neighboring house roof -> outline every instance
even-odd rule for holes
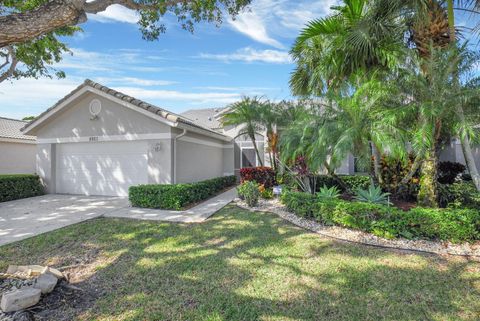
[[[206,109],[194,109],[186,111],[180,114],[187,118],[200,125],[208,128],[216,130],[222,128],[220,121],[215,116],[226,108],[208,108]]]
[[[20,129],[28,122],[8,118],[0,117],[0,139],[7,140],[14,140],[35,141],[37,137],[23,134]]]
[[[22,129],[22,131],[27,131],[43,120],[42,118],[57,108],[61,108],[63,103],[73,96],[78,92],[84,88],[88,88],[89,87],[100,91],[114,98],[119,99],[139,108],[161,117],[172,123],[178,123],[204,131],[220,136],[223,138],[228,138],[228,137],[200,124],[195,123],[191,120],[151,104],[120,92],[88,79],[86,79],[83,84],[82,84],[57,102],[56,104],[49,108],[33,120],[25,125]]]

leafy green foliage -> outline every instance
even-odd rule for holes
[[[129,189],[129,200],[134,207],[180,210],[191,204],[204,200],[212,196],[226,188],[232,186],[236,183],[236,176],[225,176],[194,183],[182,184],[156,185],[147,185],[131,186]]]
[[[0,175],[0,202],[2,202],[36,196],[43,195],[44,193],[44,189],[40,181],[40,178],[36,175],[25,175]]]
[[[384,193],[381,188],[380,186],[375,186],[371,184],[368,189],[357,189],[355,199],[361,202],[363,202],[375,204],[380,204],[389,205],[390,203],[387,197],[391,194],[389,193]]]
[[[52,75],[59,78],[65,78],[64,72],[54,68],[53,65],[61,61],[64,55],[71,53],[66,43],[59,40],[62,37],[70,37],[77,33],[82,32],[82,29],[76,26],[66,26],[57,29],[54,31],[40,36],[28,42],[15,44],[11,48],[14,54],[13,58],[6,50],[6,48],[0,48],[0,58],[5,60],[8,59],[11,63],[14,58],[18,63],[12,74],[5,78],[7,79],[36,78],[45,77],[52,78]],[[5,1],[0,4],[0,16],[4,12],[12,13],[17,12],[25,12],[33,9],[48,1],[45,0],[28,0],[26,1]],[[6,74],[6,69],[10,67],[9,63],[0,70],[0,75]]]
[[[323,185],[323,188],[322,186],[317,194],[316,194],[319,199],[326,200],[331,199],[335,199],[339,198],[340,194],[340,190],[335,186],[328,187],[325,185]]]
[[[259,196],[260,198],[259,184],[254,181],[246,181],[237,187],[238,194],[239,194],[246,202],[249,207],[254,207],[258,204]]]
[[[444,207],[459,208],[470,208],[480,210],[480,192],[478,192],[473,182],[469,181],[470,182],[460,182],[452,184],[442,185],[439,186],[439,200],[440,206]]]
[[[305,193],[287,191],[283,194],[281,199],[289,211],[293,212],[302,217],[313,218],[324,224],[332,224],[365,231],[381,237],[391,238],[402,237],[410,239],[418,238],[456,242],[472,242],[480,239],[480,211],[472,209],[443,209],[415,208],[406,212],[396,208],[378,204],[345,201],[340,199],[328,200],[320,200],[309,194]]]
[[[345,185],[347,186],[350,191],[354,191],[358,189],[366,189],[370,186],[371,182],[371,178],[369,176],[357,175],[338,175],[338,179],[342,180]],[[342,193],[346,191],[340,186],[338,181],[331,176],[325,175],[321,175],[317,176],[317,186],[323,186],[330,187],[334,186],[338,188]]]

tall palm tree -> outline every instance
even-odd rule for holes
[[[228,111],[221,117],[221,123],[225,126],[240,126],[240,130],[235,138],[244,135],[248,136],[252,142],[258,159],[261,166],[263,166],[263,162],[257,146],[256,135],[260,133],[263,129],[259,120],[259,114],[262,104],[259,98],[255,97],[251,98],[245,96],[242,100],[231,105]]]
[[[467,121],[458,115],[456,109],[459,103],[463,106],[468,106],[480,95],[480,89],[476,84],[460,83],[453,75],[455,71],[464,81],[469,80],[469,75],[478,61],[478,56],[469,51],[464,47],[458,49],[452,46],[449,50],[431,47],[428,51],[429,59],[421,58],[421,53],[413,55],[408,64],[402,67],[395,78],[390,81],[391,94],[389,101],[404,109],[405,115],[417,114],[416,118],[420,120],[416,126],[412,126],[410,140],[416,153],[422,157],[420,191],[418,197],[420,205],[432,207],[437,205],[437,164],[442,138],[458,135],[461,130],[466,129],[472,133],[475,123]]]

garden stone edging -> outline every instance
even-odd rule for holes
[[[238,206],[247,210],[273,213],[295,225],[311,231],[326,237],[342,241],[367,245],[376,247],[428,253],[443,255],[448,254],[448,255],[465,256],[480,258],[480,244],[471,245],[469,243],[455,244],[448,242],[442,242],[422,240],[411,240],[400,238],[391,240],[379,237],[372,234],[356,230],[349,229],[337,226],[327,226],[312,220],[300,217],[293,213],[289,212],[286,208],[278,199],[268,200],[260,199],[256,207],[250,208],[243,200],[236,198],[233,202]]]

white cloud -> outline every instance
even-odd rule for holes
[[[115,4],[110,6],[104,11],[97,14],[89,14],[88,17],[89,19],[104,23],[119,22],[132,24],[136,24],[140,18],[139,14],[135,11],[124,7],[120,5]]]
[[[240,15],[234,20],[229,19],[229,22],[233,28],[240,32],[245,34],[251,38],[259,42],[278,48],[283,49],[284,45],[269,36],[266,29],[261,17],[260,17],[254,12],[245,12]]]
[[[298,35],[299,30],[305,26],[311,20],[322,17],[330,13],[330,7],[338,3],[338,0],[321,0],[317,1],[305,0],[292,1],[288,0],[257,0],[252,3],[249,10],[239,14],[236,20],[229,19],[228,21],[231,27],[235,30],[246,35],[255,41],[281,49],[285,47],[278,39],[288,39],[293,38]]]
[[[201,92],[203,93],[178,91],[172,90],[153,90],[135,87],[115,87],[116,90],[140,99],[148,101],[157,100],[166,100],[187,101],[190,103],[218,103],[227,104],[238,100],[242,95],[238,93]]]
[[[291,63],[291,59],[287,51],[271,50],[257,50],[250,47],[246,47],[238,50],[236,52],[228,54],[215,54],[203,53],[199,55],[199,57],[209,59],[214,59],[223,61],[227,62],[234,61],[255,62],[259,62],[281,64],[286,64]]]
[[[174,81],[162,80],[148,79],[144,79],[132,77],[121,77],[117,78],[103,77],[95,77],[92,79],[100,83],[117,84],[124,84],[149,87],[154,86],[165,86],[177,84],[178,82]]]

